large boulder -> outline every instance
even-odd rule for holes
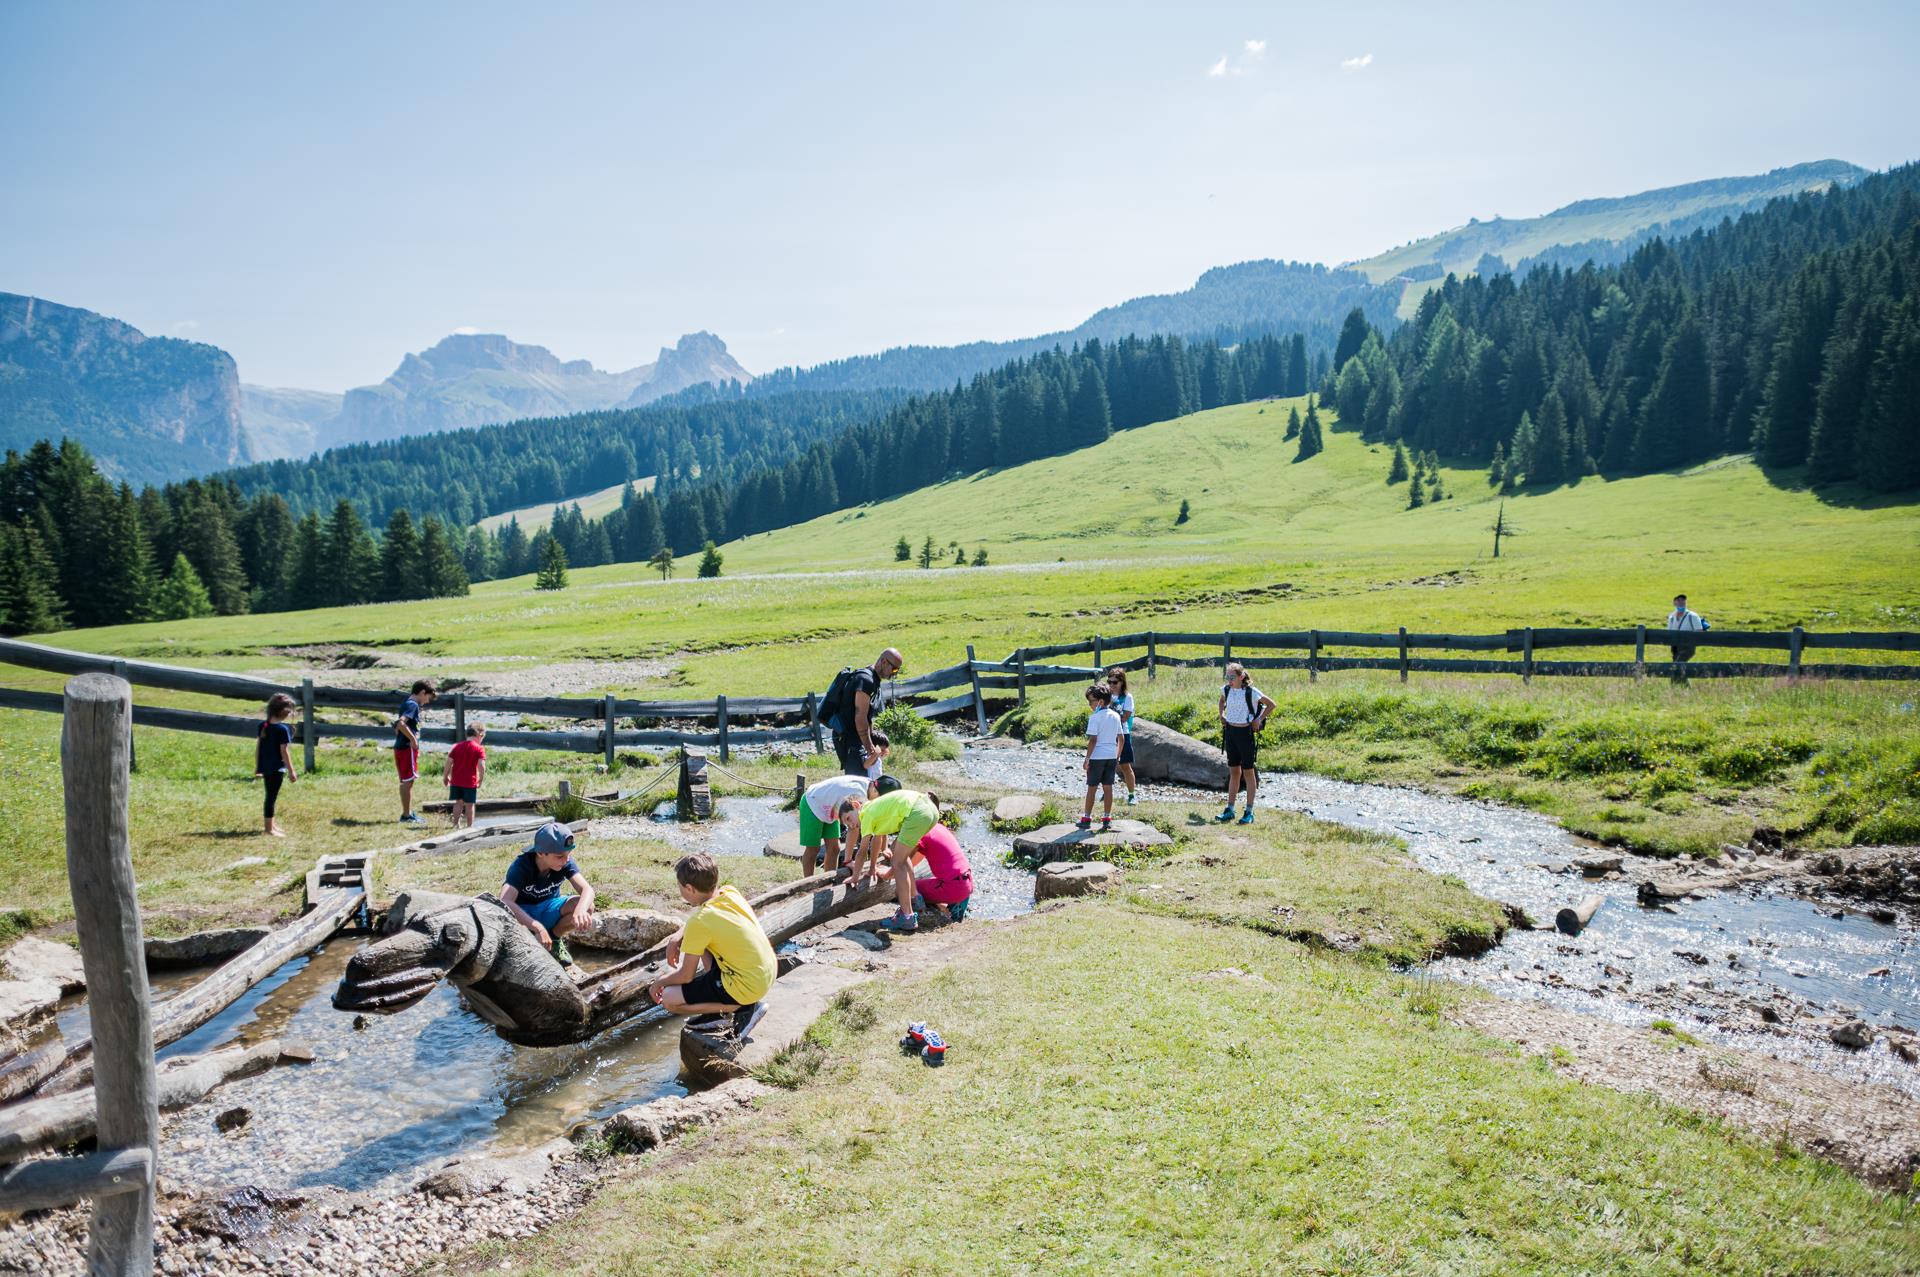
[[[0,981],[0,1027],[10,1027],[27,1024],[46,1016],[57,1007],[62,997],[61,986],[51,979],[37,979]]]
[[[1042,866],[1035,878],[1035,900],[1105,893],[1118,883],[1120,871],[1115,865],[1100,861],[1056,862]]]
[[[85,990],[85,977],[80,953],[72,946],[29,936],[19,940],[0,956],[0,964],[13,979],[27,981],[39,979],[52,981],[65,993],[77,993]]]
[[[1227,776],[1225,756],[1221,749],[1158,724],[1136,717],[1133,728],[1134,768],[1137,778],[1143,781],[1161,781],[1212,789],[1224,789]]]
[[[1033,819],[1039,816],[1046,804],[1047,799],[1034,795],[1009,795],[998,800],[992,811],[992,820],[999,824],[1013,824]]]
[[[249,948],[268,935],[268,929],[260,927],[237,927],[216,929],[173,938],[146,937],[144,941],[146,961],[153,967],[188,967],[223,961]]]
[[[1121,848],[1136,851],[1172,845],[1173,839],[1159,829],[1136,820],[1116,818],[1111,829],[1103,830],[1097,826],[1087,829],[1064,823],[1046,826],[1014,837],[1014,849],[1017,855],[1042,865],[1055,861],[1074,861],[1097,859],[1104,849]]]
[[[597,911],[593,927],[568,934],[569,943],[592,948],[628,953],[637,953],[651,948],[674,933],[681,925],[681,919],[643,908]]]

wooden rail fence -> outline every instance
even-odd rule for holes
[[[1011,691],[1024,704],[1029,687],[1086,681],[1114,664],[1155,677],[1160,667],[1210,667],[1236,660],[1250,669],[1304,670],[1312,683],[1323,673],[1350,670],[1394,671],[1403,683],[1414,672],[1555,677],[1737,677],[1920,680],[1920,660],[1860,663],[1808,660],[1809,653],[1868,651],[1920,654],[1920,632],[1685,631],[1685,647],[1784,654],[1781,660],[1672,661],[1647,658],[1679,643],[1680,635],[1658,627],[1523,628],[1480,634],[1326,631],[1136,632],[1018,648],[1002,661],[979,660],[969,644],[966,661],[888,684],[885,698],[930,719],[963,713],[987,731],[986,695]],[[611,770],[619,748],[664,747],[716,749],[724,762],[735,746],[791,743],[826,749],[817,693],[788,698],[718,696],[707,702],[615,698],[472,696],[456,690],[439,702],[452,711],[453,727],[424,727],[422,739],[448,745],[464,737],[467,713],[500,713],[598,723],[592,730],[490,729],[489,744],[602,754]],[[310,677],[290,686],[241,675],[66,650],[17,640],[0,639],[0,663],[65,674],[109,673],[132,684],[264,704],[277,691],[292,694],[301,709],[299,735],[310,770],[320,738],[387,739],[390,724],[325,722],[317,716],[322,707],[394,712],[404,689],[385,691],[316,685]],[[131,721],[136,725],[244,737],[256,734],[258,718],[134,704]],[[0,707],[61,712],[64,698],[56,694],[0,687]],[[1601,651],[1621,649],[1619,657],[1541,658],[1540,652]],[[620,728],[620,720],[697,723],[701,730],[664,726]],[[1061,664],[1058,657],[1091,654],[1090,665]]]

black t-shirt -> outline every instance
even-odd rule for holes
[[[294,738],[290,723],[266,721],[262,723],[256,746],[256,774],[267,775],[286,771],[281,752],[283,745],[290,746]]]
[[[858,692],[865,691],[870,699],[869,717],[878,706],[879,696],[879,679],[871,667],[854,670],[845,683],[845,697],[844,730],[857,738],[859,734],[858,711]]]
[[[549,899],[580,872],[576,862],[570,857],[563,868],[557,872],[540,870],[534,851],[521,852],[511,864],[505,876],[505,884],[516,888],[518,899],[524,903],[537,903]]]

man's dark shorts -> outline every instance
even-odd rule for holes
[[[833,737],[834,749],[843,773],[847,775],[866,776],[867,768],[864,758],[864,749],[857,734],[849,732],[834,732]]]
[[[681,987],[686,1003],[690,1005],[712,1004],[739,1005],[725,990],[717,964],[712,965]]]
[[[1236,726],[1223,724],[1223,742],[1228,767],[1252,768],[1257,767],[1255,738],[1251,725]]]
[[[1087,785],[1089,789],[1103,785],[1111,786],[1114,782],[1117,770],[1117,759],[1089,760],[1087,771]]]

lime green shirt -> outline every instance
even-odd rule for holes
[[[864,804],[858,813],[857,822],[861,836],[898,834],[911,817],[918,813],[923,819],[930,817],[937,821],[937,812],[926,794],[901,788]]]

